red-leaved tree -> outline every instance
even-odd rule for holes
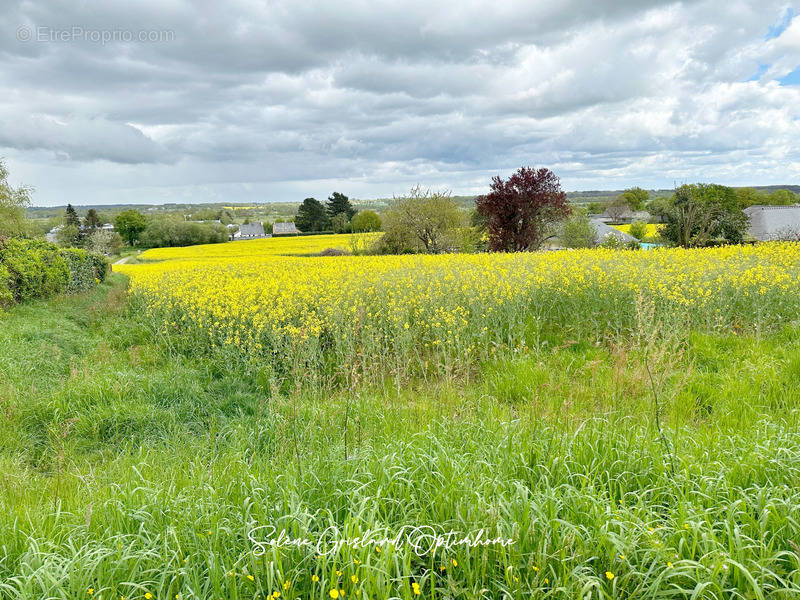
[[[504,182],[499,176],[493,177],[490,193],[477,198],[476,203],[478,212],[486,222],[488,229],[490,250],[513,252],[539,249],[546,239],[550,237],[554,225],[569,215],[571,211],[567,203],[566,195],[561,189],[558,177],[551,171],[545,168],[535,169],[522,167]]]

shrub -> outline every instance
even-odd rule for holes
[[[11,239],[0,244],[0,306],[7,307],[13,304],[49,296],[66,291],[81,291],[91,288],[96,282],[104,279],[108,270],[108,261],[101,255],[74,248],[64,249],[43,240]]]
[[[118,253],[122,248],[124,243],[121,237],[117,232],[98,229],[91,233],[88,237],[86,247],[91,251],[109,255]]]
[[[382,223],[378,214],[371,210],[362,210],[353,217],[351,224],[353,232],[357,233],[377,231],[381,231]]]
[[[0,292],[4,296],[10,294],[14,302],[22,302],[39,297],[48,296],[65,290],[69,282],[70,272],[66,259],[62,256],[57,246],[43,240],[10,239],[4,242],[0,248],[0,263],[4,268],[5,274],[0,273],[5,279],[5,284],[1,286],[6,292]]]
[[[597,234],[596,229],[588,217],[581,213],[575,213],[565,221],[561,235],[561,240],[564,246],[571,248],[590,248],[594,246]]]
[[[646,237],[647,233],[647,224],[642,221],[634,221],[630,226],[629,230],[629,234],[641,241]]]

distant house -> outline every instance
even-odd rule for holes
[[[297,229],[293,222],[279,222],[273,224],[273,235],[296,235],[301,233],[301,231]]]
[[[262,223],[257,222],[255,223],[243,224],[239,226],[239,230],[234,233],[232,237],[233,240],[255,239],[259,238],[272,237],[265,233]]]
[[[103,230],[110,231],[114,231],[114,225],[111,223],[106,223],[99,227]]]
[[[800,240],[800,205],[778,206],[754,205],[743,210],[750,220],[748,235],[760,241],[783,240]]]
[[[59,225],[54,227],[46,233],[45,237],[48,242],[55,243],[57,240],[58,232],[63,229],[64,225]]]
[[[621,242],[625,243],[638,241],[635,237],[627,233],[621,231],[610,226],[598,219],[590,219],[591,223],[594,227],[596,232],[595,239],[595,244],[601,244],[605,242],[609,236],[615,237]]]
[[[647,211],[643,210],[639,211],[633,211],[627,208],[619,212],[615,207],[610,207],[597,218],[602,222],[625,223],[631,223],[635,221],[641,221],[647,223],[652,219],[652,215]]]

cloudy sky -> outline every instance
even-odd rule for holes
[[[15,182],[33,185],[37,205],[228,201],[233,202],[298,201],[310,194],[322,199],[335,189],[359,198],[397,195],[416,183],[464,194],[484,192],[492,175],[507,174],[522,165],[551,167],[567,190],[673,186],[674,182],[712,181],[734,185],[800,182],[800,6],[785,2],[728,0],[675,3],[656,0],[484,1],[342,1],[330,2],[142,0],[127,4],[66,0],[4,0],[0,22],[0,157],[4,157]]]

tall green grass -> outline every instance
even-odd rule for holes
[[[152,335],[126,303],[123,279],[113,276],[95,292],[26,305],[0,317],[0,473],[0,598],[267,598],[331,598],[331,590],[344,590],[346,598],[416,598],[414,582],[423,598],[791,598],[800,593],[800,434],[797,429],[800,400],[800,331],[795,326],[760,336],[697,332],[679,338],[578,341],[552,335],[549,344],[488,360],[471,379],[449,378],[376,387],[360,386],[334,393],[281,391],[265,371],[224,364],[213,357],[176,352]],[[515,540],[511,546],[460,547],[419,557],[409,546],[349,549],[321,556],[313,550],[285,548],[256,557],[248,532],[265,524],[314,541],[331,525],[350,538],[370,529],[396,533],[404,526],[431,525],[441,533],[478,531]],[[663,441],[654,423],[657,409],[663,429]]]

